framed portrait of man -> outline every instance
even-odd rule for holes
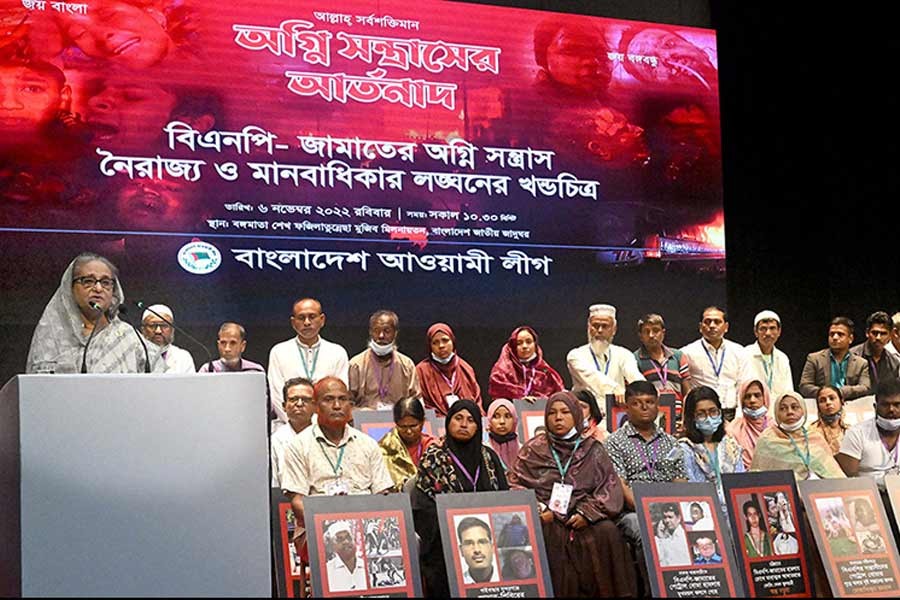
[[[726,503],[729,512],[737,557],[748,596],[756,598],[779,597],[809,597],[814,594],[813,581],[810,573],[809,546],[802,520],[794,472],[785,470],[722,475]]]
[[[537,434],[543,432],[545,427],[544,418],[546,407],[546,399],[540,398],[532,402],[522,399],[515,400],[514,403],[518,416],[518,434],[521,445],[525,443]]]
[[[799,482],[799,488],[817,547],[823,562],[831,590],[835,597],[900,597],[900,561],[898,557],[897,542],[893,535],[874,479],[864,476],[844,479],[810,480]]]
[[[382,495],[314,496],[304,498],[304,510],[310,566],[310,588],[314,597],[367,596],[416,597],[422,596],[418,556],[409,497],[404,494]]]
[[[481,598],[504,597],[552,597],[552,590],[535,496],[531,489],[501,492],[486,492],[475,494],[444,494],[435,496],[451,595],[455,597]]]
[[[702,590],[704,597],[739,597],[745,594],[732,549],[731,535],[725,518],[719,507],[718,495],[714,485],[707,483],[658,483],[634,482],[635,501],[644,549],[644,556],[654,597],[686,597]]]

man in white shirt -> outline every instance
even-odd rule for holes
[[[724,338],[729,328],[726,312],[717,306],[710,306],[703,311],[699,327],[701,338],[681,348],[689,360],[692,388],[704,385],[715,389],[719,396],[725,420],[733,420],[737,404],[737,389],[738,383],[748,378],[749,374],[746,352],[742,346]]]
[[[770,310],[763,310],[754,317],[754,331],[757,341],[745,347],[747,353],[749,377],[766,383],[771,393],[771,398],[780,398],[785,394],[794,390],[789,359],[787,355],[775,346],[782,332],[782,325],[778,314]]]
[[[292,378],[285,382],[283,389],[283,408],[288,417],[288,423],[280,425],[272,434],[270,440],[270,456],[273,488],[281,488],[281,474],[284,462],[284,453],[287,446],[295,436],[312,424],[312,416],[315,410],[313,385],[307,378]]]
[[[667,502],[662,509],[662,518],[656,528],[655,539],[660,565],[665,567],[676,566],[685,566],[691,564],[691,556],[686,534],[682,524],[681,515],[676,504]]]
[[[142,330],[145,338],[159,347],[161,355],[165,361],[167,373],[196,373],[196,368],[192,355],[187,351],[173,344],[175,331],[173,327],[174,319],[173,312],[168,306],[161,304],[155,304],[146,309],[142,316]]]
[[[846,474],[851,477],[865,475],[873,477],[878,487],[884,491],[884,475],[889,474],[900,474],[900,400],[900,382],[894,379],[886,379],[878,383],[876,390],[875,417],[859,422],[845,432],[839,453],[835,457]]]
[[[632,382],[646,380],[638,368],[634,354],[627,349],[611,343],[617,330],[616,307],[606,304],[590,305],[587,326],[588,343],[573,349],[567,354],[567,366],[572,379],[573,391],[590,390],[602,405],[607,394],[615,394],[619,402],[624,396],[625,385]]]
[[[326,563],[327,581],[328,592],[342,592],[356,590],[363,591],[367,589],[367,585],[364,564],[359,558],[351,526],[347,521],[337,521],[329,526],[325,533],[325,539],[326,545],[330,543],[335,553],[334,557]]]
[[[341,346],[321,338],[319,334],[325,323],[325,315],[319,302],[315,299],[305,298],[294,303],[290,320],[292,326],[297,335],[291,339],[277,344],[270,350],[267,375],[272,406],[277,422],[286,423],[288,418],[275,399],[279,398],[285,380],[294,377],[304,377],[315,383],[327,376],[335,376],[348,385],[349,358],[346,350]]]
[[[499,570],[494,566],[494,548],[491,530],[487,523],[478,517],[470,516],[462,519],[457,526],[458,543],[465,565],[463,576],[464,584],[500,582]]]

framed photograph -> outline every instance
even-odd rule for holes
[[[451,596],[473,598],[528,597],[552,597],[553,593],[534,492],[530,489],[500,492],[486,492],[475,494],[442,494],[436,496],[437,509]]]
[[[780,597],[814,597],[814,590],[810,567],[809,546],[802,520],[794,473],[785,470],[734,474],[723,474],[722,479],[726,502],[731,519],[732,533],[736,542],[736,552],[746,590],[749,596],[755,598]]]
[[[818,549],[833,593],[835,597],[900,597],[900,571],[897,547],[874,481],[868,477],[803,481],[798,484]]]
[[[675,398],[674,394],[665,393],[659,395],[659,413],[656,421],[658,426],[668,433],[674,435],[675,427]],[[627,411],[625,405],[616,403],[615,395],[609,394],[606,397],[606,415],[605,419],[607,431],[611,433],[615,431],[623,425],[627,420]]]
[[[277,591],[277,597],[284,598],[304,597],[304,587],[306,583],[306,579],[304,563],[293,542],[296,524],[290,503],[279,488],[272,488],[270,493],[271,501],[271,532]]]
[[[731,535],[725,518],[721,511],[715,486],[707,483],[657,483],[635,482],[633,489],[644,549],[644,555],[654,597],[683,597],[701,595],[708,597],[739,597],[745,595],[736,560],[733,555]]]
[[[389,409],[379,410],[354,409],[353,414],[353,426],[378,442],[395,426],[393,419],[393,411]],[[436,436],[438,431],[436,415],[434,409],[426,409],[426,419],[423,428],[423,432],[429,435]],[[442,422],[439,429],[444,430]]]
[[[304,498],[304,517],[307,533],[312,593],[313,597],[360,597],[369,596],[392,597],[422,597],[418,555],[409,497],[405,494],[384,495],[312,496]]]
[[[545,427],[545,414],[547,398],[536,399],[533,403],[522,399],[518,399],[514,401],[515,408],[519,417],[518,422],[518,433],[520,444],[524,444],[535,435],[544,431]]]

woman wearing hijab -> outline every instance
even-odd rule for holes
[[[718,395],[715,390],[707,386],[701,386],[691,390],[684,399],[683,422],[684,436],[678,441],[683,453],[685,468],[690,482],[707,482],[714,483],[724,507],[724,494],[721,478],[722,473],[741,473],[746,471],[742,458],[742,449],[734,437],[726,434],[721,404]]]
[[[798,394],[790,391],[775,402],[774,423],[768,427],[758,439],[751,467],[751,471],[784,470],[793,470],[798,480],[829,478],[844,478],[845,474],[833,457],[830,447],[825,439],[818,431],[806,429],[807,416],[805,400]]]
[[[136,331],[118,318],[118,308],[124,301],[124,292],[118,278],[118,269],[107,259],[94,253],[83,253],[74,258],[63,274],[59,287],[44,310],[33,335],[26,366],[26,373],[78,373],[83,370],[89,373],[132,373],[145,372],[149,356],[150,371],[163,372],[165,367],[154,344],[142,344]]]
[[[543,358],[543,354],[538,342],[538,336],[532,328],[527,326],[520,326],[514,330],[501,350],[500,355],[491,370],[489,384],[489,396],[493,398],[507,398],[513,400],[523,398],[531,400],[548,397],[554,393],[564,389],[564,384],[560,375]]]
[[[420,461],[418,475],[411,499],[415,529],[420,538],[421,569],[428,596],[449,597],[449,589],[441,542],[434,498],[436,494],[487,491],[501,491],[509,489],[501,461],[495,452],[482,444],[482,418],[480,408],[471,400],[458,400],[451,405],[445,419],[446,436],[428,447]]]
[[[395,427],[380,440],[379,445],[390,475],[398,491],[402,489],[407,480],[416,474],[420,460],[427,448],[434,442],[435,438],[423,432],[423,428],[426,418],[425,412],[421,402],[418,398],[405,398],[393,405],[393,415]]]
[[[624,500],[619,478],[603,445],[590,436],[583,437],[584,419],[578,399],[571,392],[563,391],[552,395],[548,401],[545,413],[546,434],[533,437],[520,451],[518,459],[509,474],[510,485],[514,488],[533,489],[539,502],[543,532],[554,591],[558,597],[601,597],[632,596],[636,593],[633,572],[622,566],[632,564],[627,547],[613,520],[622,511]]]
[[[515,461],[520,447],[517,433],[518,417],[517,412],[512,402],[503,398],[492,401],[487,413],[487,420],[488,432],[491,446],[500,458],[504,471],[508,472]]]
[[[843,422],[843,395],[839,388],[829,385],[824,385],[816,394],[818,419],[810,426],[810,430],[816,430],[826,439],[834,455],[838,454],[845,433],[850,427]]]
[[[456,354],[456,338],[449,325],[442,323],[434,323],[427,331],[428,357],[417,364],[416,368],[425,407],[434,409],[437,415],[446,416],[450,407],[461,398],[471,398],[480,408],[482,402],[480,389],[475,372],[471,365]]]
[[[738,417],[726,426],[726,433],[734,437],[743,450],[743,461],[745,470],[750,468],[758,439],[768,426],[770,421],[768,414],[770,405],[770,392],[765,383],[759,380],[749,380],[744,382],[739,386],[738,395],[741,411]]]

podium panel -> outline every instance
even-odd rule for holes
[[[271,595],[266,384],[262,373],[195,375],[25,375],[12,379],[0,394],[0,495],[7,499],[0,508],[1,593],[28,596],[262,596]]]

